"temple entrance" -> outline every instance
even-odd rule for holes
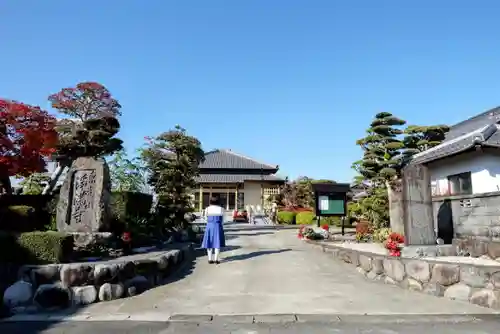
[[[220,203],[222,207],[229,211],[232,211],[237,209],[239,210],[243,209],[245,205],[244,200],[244,194],[242,189],[236,189],[236,187],[203,187],[202,189],[198,189],[194,194],[193,202],[195,208],[196,208],[200,211],[207,207],[209,205],[209,201],[211,197],[215,197],[219,198]]]

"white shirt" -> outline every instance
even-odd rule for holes
[[[272,203],[271,208],[272,212],[276,212],[277,208],[277,204],[276,203]]]
[[[224,222],[225,212],[225,211],[221,206],[213,205],[209,205],[204,211],[204,216],[222,216],[222,222]]]

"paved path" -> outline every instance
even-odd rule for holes
[[[222,253],[223,261],[220,265],[208,265],[206,257],[199,257],[190,272],[184,277],[167,285],[153,289],[139,296],[110,302],[94,304],[81,311],[94,318],[116,314],[141,320],[165,320],[174,314],[189,315],[207,314],[212,315],[311,314],[467,314],[493,313],[492,310],[472,305],[468,303],[448,300],[402,289],[381,283],[369,281],[356,272],[352,266],[337,261],[297,239],[295,230],[278,230],[246,225],[228,225],[226,233],[231,249]]]
[[[51,323],[10,323],[0,324],[0,332],[11,334],[87,334],[91,333],[98,334],[123,334],[127,333],[134,334],[168,334],[172,333],[179,334],[224,334],[228,333],[241,334],[302,334],[306,333],[313,334],[324,334],[328,333],[345,334],[358,334],[362,333],[379,334],[418,334],[425,333],[456,334],[498,334],[498,320],[492,319],[473,321],[463,321],[452,322],[430,319],[426,316],[417,318],[412,321],[400,323],[393,321],[366,321],[363,316],[349,320],[330,323],[326,322],[286,323],[258,323],[253,324],[216,322],[208,323],[176,323],[154,322],[121,322],[117,321],[107,322],[72,322],[49,324]]]

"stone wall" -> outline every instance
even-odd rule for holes
[[[474,257],[487,256],[493,259],[500,258],[500,192],[489,193],[470,195],[439,197],[433,198],[433,211],[436,231],[439,225],[443,220],[447,220],[450,215],[453,222],[454,238],[453,243],[458,246],[460,254],[468,254]],[[446,204],[445,200],[450,200]]]
[[[405,289],[417,291],[435,296],[470,302],[485,307],[500,309],[500,263],[496,265],[475,265],[468,263],[456,263],[433,260],[421,259],[401,258],[355,250],[344,247],[312,241],[307,241],[318,247],[324,252],[331,254],[335,258],[356,266],[358,272],[369,279],[395,285]]]
[[[89,262],[35,266],[31,265],[20,267],[17,276],[18,280],[6,289],[3,296],[3,303],[14,313],[29,311],[60,309],[68,307],[85,305],[101,301],[108,301],[121,298],[134,296],[160,284],[176,270],[183,260],[193,259],[194,253],[194,247],[190,244],[177,249],[127,256],[112,260],[100,262]]]

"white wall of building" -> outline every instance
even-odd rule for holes
[[[472,192],[475,194],[500,191],[500,155],[494,155],[490,153],[482,152],[471,152],[434,162],[428,165],[431,177],[431,185],[437,189],[436,196],[443,195],[448,189],[448,176],[467,172],[471,172]]]
[[[245,182],[244,185],[244,198],[245,206],[248,205],[254,205],[252,206],[262,205],[261,195],[262,197],[261,188],[261,184],[256,182]]]

